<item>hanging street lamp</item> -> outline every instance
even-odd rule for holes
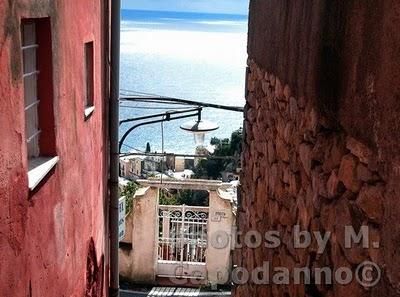
[[[198,146],[204,146],[205,137],[205,133],[210,132],[218,129],[220,127],[218,125],[212,122],[206,120],[202,120],[201,117],[201,111],[198,115],[198,119],[187,122],[181,125],[180,128],[193,134],[194,136],[195,144]]]

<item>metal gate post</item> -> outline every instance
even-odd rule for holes
[[[181,249],[180,254],[181,252],[181,259],[180,259],[182,270],[183,268],[183,263],[184,257],[183,259],[184,247],[184,241],[185,233],[184,235],[185,221],[186,209],[186,205],[182,205],[182,218],[181,235]],[[183,269],[182,272],[183,274]]]

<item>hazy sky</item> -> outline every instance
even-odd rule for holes
[[[122,8],[127,9],[152,10],[171,11],[199,12],[216,13],[238,14],[247,15],[248,13],[249,0],[122,0]]]

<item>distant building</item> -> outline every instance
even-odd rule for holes
[[[184,171],[185,169],[185,158],[183,157],[175,157],[175,166],[174,170],[180,172],[180,171]]]
[[[172,154],[167,154],[164,169],[166,170],[170,170],[180,172],[189,169],[189,170],[193,170],[195,166],[194,165],[194,159],[196,158],[192,157],[176,156]]]
[[[163,157],[157,156],[146,156],[142,161],[142,174],[149,172],[160,172],[162,171],[161,164],[162,166]],[[166,169],[165,163],[164,165],[164,169]]]
[[[142,166],[143,158],[142,158],[138,156],[128,156],[120,158],[120,176],[124,177],[131,180],[135,180],[139,178],[142,174]]]
[[[191,170],[195,168],[194,163],[194,157],[186,157],[185,160],[185,169],[189,169]]]
[[[167,154],[166,157],[165,168],[168,170],[175,170],[175,155],[173,154]]]
[[[180,180],[187,179],[191,179],[194,174],[194,172],[193,171],[189,169],[185,169],[185,170],[177,172],[170,172],[169,174],[174,178]]]

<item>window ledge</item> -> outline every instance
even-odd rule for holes
[[[94,106],[88,106],[90,107],[86,107],[84,112],[85,118],[86,119],[94,112],[95,108]]]
[[[29,188],[32,192],[35,188],[46,176],[51,170],[58,162],[59,161],[59,157],[57,156],[55,157],[42,157],[34,158],[29,160],[29,167],[28,174]]]

